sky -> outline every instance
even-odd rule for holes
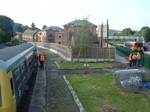
[[[0,0],[0,15],[4,15],[9,17],[13,19],[14,21],[15,22],[30,26],[33,21],[38,28],[42,28],[43,25],[52,26],[56,26],[63,27],[63,25],[72,21],[76,19],[82,19],[88,17],[90,22],[94,23],[94,24],[98,25],[102,24],[102,21],[105,25],[107,18],[109,21],[109,28],[112,29],[121,30],[128,27],[132,29],[133,30],[140,30],[142,26],[150,26],[150,0]]]

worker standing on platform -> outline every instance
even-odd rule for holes
[[[45,69],[44,68],[45,56],[40,54],[39,56],[40,66],[41,69]]]
[[[137,58],[136,53],[134,53],[132,57],[133,62],[133,66],[136,66]]]
[[[132,65],[132,54],[130,53],[128,57],[129,63],[130,68]]]
[[[141,55],[138,51],[137,56],[137,65],[140,66],[141,62],[140,64],[141,56]]]

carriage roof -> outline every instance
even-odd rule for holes
[[[15,62],[23,56],[28,52],[31,50],[29,49],[32,49],[35,45],[32,43],[24,43],[16,46],[8,47],[1,49],[0,50],[0,68],[6,69]]]

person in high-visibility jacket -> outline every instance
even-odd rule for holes
[[[130,53],[128,57],[129,63],[130,68],[132,65],[132,54]]]
[[[40,66],[42,70],[44,68],[45,56],[43,55],[39,55]]]
[[[137,56],[137,65],[140,66],[141,55],[138,51]]]

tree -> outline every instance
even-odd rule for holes
[[[72,39],[74,38],[73,42],[71,42],[75,44],[71,44],[72,50],[76,50],[76,51],[78,55],[79,58],[81,53],[84,54],[85,58],[87,54],[87,50],[91,48],[94,43],[98,41],[96,36],[92,36],[94,35],[92,34],[90,25],[88,23],[87,19],[83,19],[83,21],[82,19],[79,26],[75,26],[73,37]]]
[[[143,27],[142,27],[140,31],[141,34],[144,38],[146,42],[150,42],[150,28],[147,26]]]
[[[5,35],[4,31],[1,29],[0,30],[0,43],[2,43],[4,39]]]
[[[31,29],[33,30],[37,29],[36,28],[34,21],[31,25]]]
[[[12,40],[11,41],[13,45],[18,45],[20,41],[20,40],[14,37],[10,39]]]
[[[141,36],[140,32],[139,31],[135,31],[134,36]]]
[[[43,31],[46,27],[47,29],[47,25],[43,25],[42,29]]]
[[[13,29],[14,33],[19,32],[23,32],[27,29],[26,26],[23,25],[19,23],[14,23]]]
[[[3,32],[4,33],[0,35],[3,35],[2,42],[6,42],[11,40],[11,38],[13,35],[13,27],[14,23],[13,20],[8,17],[0,15],[0,28]]]
[[[122,30],[121,33],[122,36],[132,36],[133,34],[133,30],[132,32],[131,28],[126,28]]]

